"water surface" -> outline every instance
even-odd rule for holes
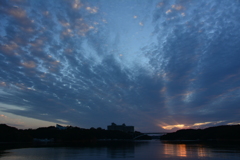
[[[64,159],[77,160],[81,159],[96,160],[119,159],[144,160],[148,159],[155,160],[161,159],[174,160],[181,159],[192,160],[199,159],[222,160],[240,160],[240,145],[220,144],[216,143],[208,144],[177,144],[163,143],[159,141],[137,141],[135,142],[122,143],[118,142],[91,146],[85,147],[49,147],[27,148],[14,149],[6,150],[2,153],[0,158],[3,160],[66,160]]]

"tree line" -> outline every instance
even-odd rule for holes
[[[63,143],[74,143],[89,142],[96,141],[100,139],[111,140],[130,140],[139,135],[143,133],[137,132],[135,131],[134,133],[128,132],[130,133],[114,130],[107,130],[100,128],[95,129],[95,128],[86,129],[82,128],[69,126],[64,129],[59,129],[53,126],[47,127],[43,127],[35,129],[18,129],[14,127],[7,126],[6,124],[0,124],[0,142],[31,142],[45,140],[43,139],[56,143],[56,142]],[[141,138],[149,139],[150,137],[143,137]]]

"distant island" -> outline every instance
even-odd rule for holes
[[[76,127],[69,126],[65,127],[59,125],[34,129],[18,129],[14,127],[9,126],[5,124],[0,124],[0,144],[7,143],[48,143],[71,144],[85,144],[98,141],[99,140],[133,140],[135,136],[136,137],[141,137],[138,139],[151,139],[150,137],[141,133],[136,131],[132,132],[127,132],[116,130],[106,130],[99,127],[100,128],[93,128],[87,129]],[[144,136],[139,136],[139,135],[143,135]]]
[[[160,137],[160,140],[167,141],[224,141],[229,142],[229,141],[233,142],[235,141],[239,142],[240,140],[240,125],[222,125],[224,126],[219,126],[211,127],[204,129],[185,129],[179,130],[175,132],[171,133],[167,133],[167,134]]]

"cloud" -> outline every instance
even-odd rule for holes
[[[162,128],[166,130],[170,130],[174,128],[176,128],[181,129],[185,127],[185,125],[183,124],[179,124],[177,125],[173,125],[161,126]]]
[[[215,1],[208,2],[200,1],[189,3],[185,1],[150,1],[129,2],[124,1],[104,3],[100,2],[89,2],[77,1],[62,1],[58,3],[42,1],[21,3],[9,1],[4,1],[4,7],[0,7],[1,21],[5,23],[1,28],[1,33],[7,33],[0,38],[0,88],[0,100],[5,106],[5,112],[46,121],[67,123],[81,127],[104,126],[112,122],[136,125],[140,129],[150,130],[177,129],[188,127],[194,127],[209,126],[217,124],[225,124],[238,123],[239,111],[238,107],[239,103],[239,46],[240,36],[238,18],[238,4],[227,2],[219,3]]]

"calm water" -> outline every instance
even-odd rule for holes
[[[92,147],[53,147],[31,148],[26,148],[5,150],[5,152],[0,155],[0,160],[80,160],[78,159],[90,160],[127,159],[146,160],[146,159],[153,160],[165,159],[170,160],[184,159],[189,160],[203,159],[218,160],[240,160],[240,146],[232,145],[208,144],[209,145],[197,144],[164,144],[159,141],[146,141],[144,142],[133,142],[125,144],[121,143],[103,145]]]

